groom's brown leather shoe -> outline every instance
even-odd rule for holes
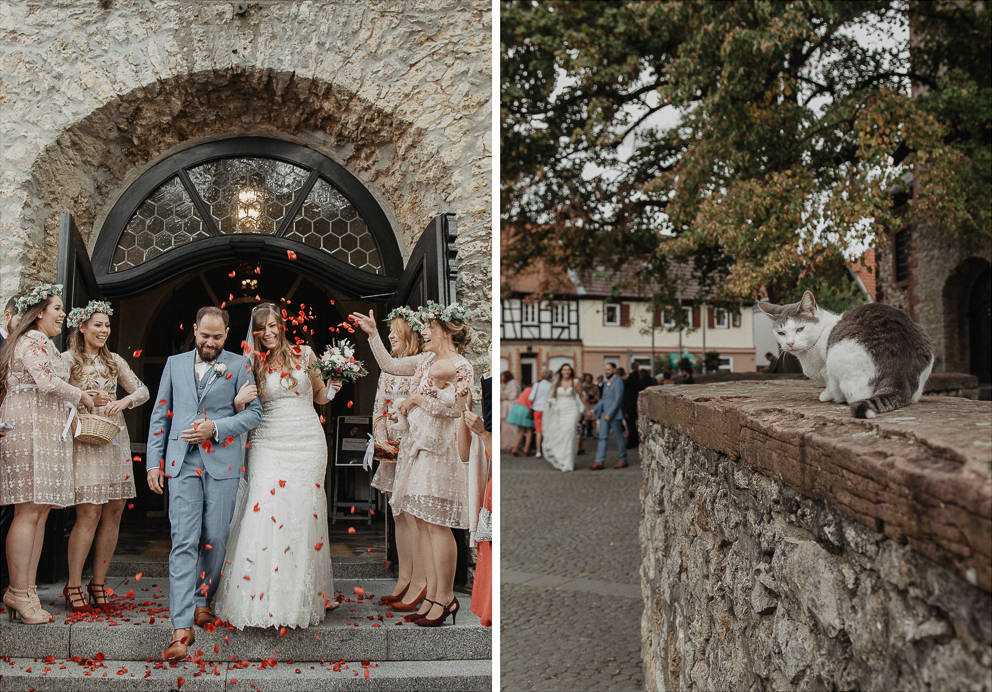
[[[189,646],[193,645],[195,638],[195,634],[193,628],[187,628],[174,630],[172,640],[167,650],[164,655],[164,659],[168,661],[180,661],[186,658]]]
[[[196,607],[194,611],[194,622],[196,626],[200,626],[201,628],[208,624],[213,623],[216,619],[210,607],[208,605],[203,607]]]

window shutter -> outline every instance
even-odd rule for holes
[[[620,320],[621,326],[625,327],[630,325],[630,305],[627,303],[621,303],[621,311]]]
[[[715,309],[710,306],[706,306],[707,322],[707,327],[712,330],[715,326]]]
[[[662,311],[656,309],[654,312],[653,322],[654,326],[659,327],[657,326],[662,326]]]
[[[697,327],[701,324],[700,317],[700,310],[699,306],[693,306],[692,311],[692,322],[691,327]]]

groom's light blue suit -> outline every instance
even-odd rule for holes
[[[248,359],[222,350],[214,363],[226,366],[219,376],[212,367],[199,379],[195,373],[196,350],[170,357],[165,366],[150,422],[147,450],[147,469],[162,468],[169,481],[169,513],[172,543],[169,562],[170,582],[170,612],[174,629],[194,627],[194,607],[208,605],[218,586],[243,466],[240,435],[255,428],[261,422],[262,406],[257,398],[240,413],[235,413],[234,400],[243,383],[254,382]],[[209,446],[189,444],[180,439],[181,431],[192,428],[192,422],[205,416],[215,424],[217,431]]]
[[[601,400],[594,406],[593,413],[599,420],[599,431],[598,444],[595,463],[600,464],[605,463],[609,432],[612,431],[618,446],[620,455],[619,460],[624,463],[627,459],[626,445],[623,434],[623,420],[625,416],[622,405],[623,401],[624,383],[616,374],[604,383]],[[609,421],[603,420],[606,415],[611,416]]]

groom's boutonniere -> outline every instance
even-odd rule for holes
[[[213,367],[214,375],[216,377],[220,377],[226,372],[227,368],[226,364],[221,362],[217,362]]]

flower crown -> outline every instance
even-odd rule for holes
[[[95,313],[102,313],[112,317],[113,311],[109,303],[104,301],[90,301],[86,307],[72,309],[69,314],[66,320],[67,326],[71,329],[77,328],[83,323],[87,322]]]
[[[16,299],[16,315],[25,315],[30,308],[42,302],[52,295],[57,296],[61,298],[63,294],[63,288],[62,284],[40,284],[27,294]]]
[[[405,320],[413,331],[420,333],[424,326],[420,319],[418,311],[414,310],[407,306],[402,306],[394,309],[385,317],[384,322],[388,323],[397,318]]]
[[[446,306],[434,303],[433,301],[428,300],[426,306],[420,308],[418,312],[417,318],[424,324],[432,320],[447,322],[454,320],[468,321],[471,317],[472,313],[470,309],[454,303]]]

